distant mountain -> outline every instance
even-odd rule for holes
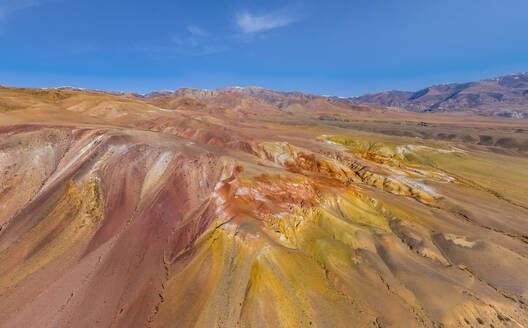
[[[194,107],[196,102],[207,105],[209,110],[229,110],[247,115],[295,113],[314,114],[320,115],[321,119],[327,118],[326,113],[344,113],[352,111],[362,111],[387,110],[386,106],[376,105],[365,103],[352,99],[338,97],[307,94],[298,91],[288,92],[276,91],[253,86],[220,88],[211,90],[190,88],[180,88],[174,91],[166,90],[153,91],[146,94],[140,94],[131,92],[113,91],[94,89],[88,89],[72,86],[62,86],[51,89],[66,91],[88,92],[109,94],[134,99],[142,99],[154,105],[166,108],[176,109],[187,108],[191,103]]]
[[[232,87],[209,90],[189,88],[181,88],[174,91],[155,91],[144,95],[145,98],[174,97],[182,97],[194,99],[206,103],[233,109],[243,109],[248,110],[253,113],[257,113],[262,111],[269,112],[277,111],[294,113],[307,112],[315,113],[344,112],[352,110],[367,111],[380,107],[362,103],[352,99],[314,95],[297,92],[285,92],[270,90],[258,87],[250,86],[246,87]]]
[[[56,87],[51,89],[66,91],[74,91],[87,92],[102,93],[109,94],[126,97],[133,98],[141,98],[145,96],[133,92],[111,91],[96,89],[90,89],[73,86],[59,86],[61,87]]]
[[[178,89],[173,92],[165,90],[152,92],[145,95],[146,98],[161,96],[168,96],[187,97],[199,99],[210,99],[223,94],[233,94],[249,96],[262,100],[269,104],[278,105],[284,102],[285,99],[295,99],[298,101],[303,101],[312,100],[316,98],[323,98],[321,96],[306,94],[297,91],[291,92],[284,92],[265,89],[260,87],[249,86],[247,87],[231,87],[208,90],[191,88],[182,88]]]
[[[394,107],[398,107],[417,112],[460,111],[467,111],[486,116],[495,115],[514,118],[528,118],[528,73],[519,73],[475,82],[442,84],[429,87],[415,92],[401,91],[389,91],[365,95],[351,99],[365,102],[381,104]]]
[[[182,105],[182,101],[174,101],[175,97],[193,99],[200,102],[250,114],[279,112],[294,113],[319,113],[323,115],[330,112],[367,111],[378,109],[386,110],[388,105],[393,110],[407,110],[417,112],[464,112],[469,114],[487,116],[498,116],[519,119],[528,119],[528,73],[520,73],[475,82],[442,84],[431,86],[415,92],[409,91],[388,91],[349,98],[314,95],[295,91],[291,92],[276,91],[253,86],[243,87],[229,87],[210,90],[189,88],[181,88],[174,91],[166,90],[154,91],[144,95],[128,92],[115,92],[85,89],[76,87],[62,87],[54,88],[59,90],[82,91],[105,93],[132,98],[150,99],[149,102],[159,105],[170,104],[177,107]]]

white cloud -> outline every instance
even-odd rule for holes
[[[213,35],[201,27],[194,25],[187,25],[183,35],[175,35],[170,39],[170,43],[165,45],[149,46],[136,45],[136,50],[148,53],[154,58],[161,59],[171,58],[177,56],[206,56],[228,51],[230,48],[223,44],[224,38]]]
[[[295,22],[301,18],[299,16],[293,15],[288,13],[284,11],[274,12],[258,15],[252,14],[246,11],[239,13],[236,17],[236,23],[243,33],[252,33],[271,29],[285,26]]]
[[[33,7],[40,5],[41,1],[37,0],[4,0],[0,2],[0,21],[4,20],[17,11]]]
[[[188,24],[187,29],[192,36],[203,37],[209,36],[209,33],[203,29],[197,26],[193,25],[189,25]]]

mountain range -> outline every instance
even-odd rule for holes
[[[207,103],[230,107],[257,108],[273,111],[292,112],[307,111],[319,112],[357,110],[368,110],[374,107],[397,111],[405,110],[415,112],[462,112],[469,115],[490,116],[498,116],[516,119],[523,119],[528,118],[528,73],[524,72],[472,82],[460,83],[439,84],[416,91],[402,91],[394,90],[368,94],[356,97],[339,97],[308,94],[296,91],[290,92],[275,91],[253,86],[243,87],[229,87],[210,90],[190,88],[180,88],[174,91],[166,90],[154,91],[144,94],[85,89],[76,87],[59,87],[54,89],[74,91],[87,91],[105,93],[132,98],[150,99],[163,97],[178,98],[185,97]]]
[[[364,102],[373,103],[402,108],[416,112],[465,111],[485,116],[494,115],[512,118],[528,118],[528,72],[497,77],[474,82],[441,84],[428,87],[415,92],[407,91],[388,91],[360,96],[352,99]]]

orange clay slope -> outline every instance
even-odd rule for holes
[[[462,118],[392,112],[380,107],[368,109],[324,102],[324,113],[297,104],[293,113],[255,99],[229,100],[222,96],[221,103],[172,96],[142,100],[95,93],[51,90],[0,88],[0,327],[528,327],[528,159],[522,148],[480,144],[478,137],[487,133],[495,140],[513,137],[522,146],[528,124],[504,119],[468,118],[468,127],[461,124]],[[434,137],[446,129],[457,136],[447,140]],[[401,130],[415,135],[394,135]],[[421,137],[421,131],[430,132],[430,137]]]

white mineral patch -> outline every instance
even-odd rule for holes
[[[250,193],[249,194],[249,189],[245,187],[241,187],[243,188],[239,188],[236,193],[238,195],[249,195]]]
[[[73,164],[78,162],[88,151],[92,149],[103,140],[104,136],[100,135],[93,140],[83,147],[78,152],[74,158],[73,158],[59,170],[54,173],[52,179],[51,177],[45,185],[49,185],[53,182],[72,166]]]
[[[255,200],[266,201],[268,200],[259,194],[257,193],[254,195],[255,199]]]
[[[278,155],[277,157],[277,161],[278,161],[282,164],[280,165],[284,165],[287,160],[291,159],[291,156],[289,154],[285,153]]]
[[[476,244],[476,242],[467,240],[467,237],[453,234],[444,234],[444,237],[445,239],[450,241],[459,246],[471,248]]]
[[[160,179],[167,169],[169,164],[172,160],[174,158],[174,154],[171,152],[165,152],[160,155],[156,161],[151,167],[147,173],[144,180],[141,193],[141,199],[150,191],[151,191],[156,184]]]

